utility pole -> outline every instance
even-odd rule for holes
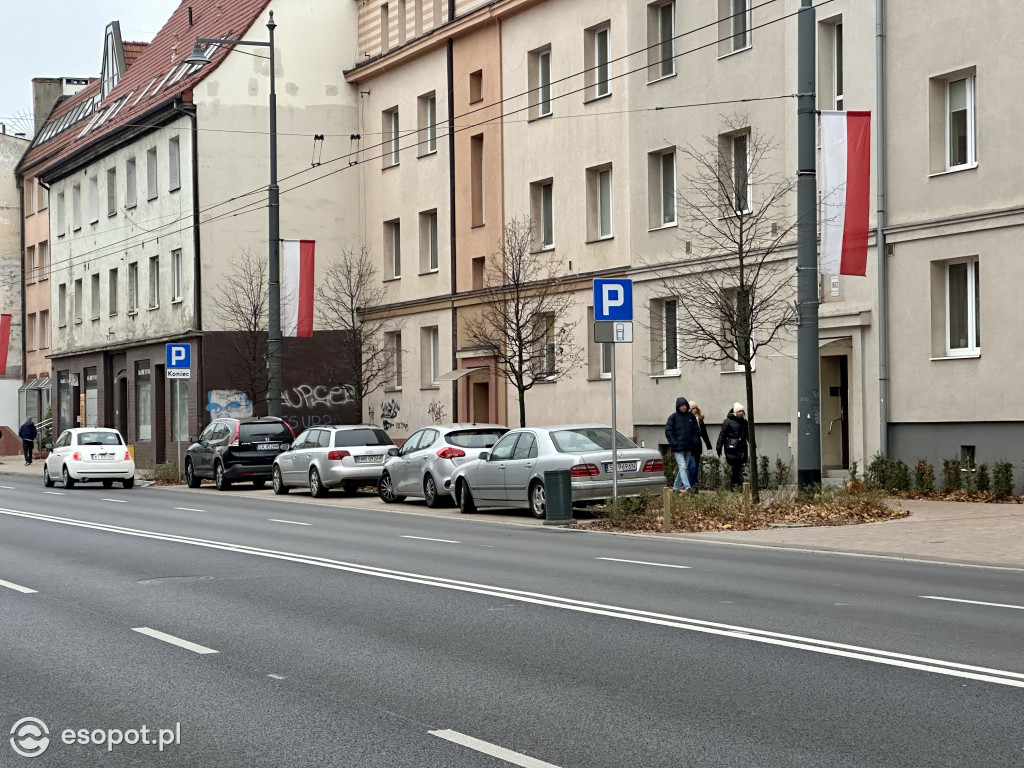
[[[798,386],[797,452],[797,481],[800,488],[821,484],[821,475],[819,336],[818,312],[819,308],[818,285],[815,94],[816,88],[815,22],[816,16],[811,0],[802,0],[798,21],[798,95],[797,268],[798,314],[799,320],[797,344]]]

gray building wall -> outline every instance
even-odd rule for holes
[[[942,460],[960,458],[962,446],[974,446],[976,464],[987,463],[990,471],[997,461],[1010,461],[1014,466],[1014,476],[1017,494],[1024,491],[1024,421],[986,422],[973,422],[966,421],[958,423],[943,422],[925,423],[894,423],[889,426],[890,458],[902,460],[912,469],[917,460],[923,459],[934,465],[937,485],[941,482]]]

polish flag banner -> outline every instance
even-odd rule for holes
[[[822,111],[821,116],[821,193],[822,199],[820,273],[865,276],[867,259],[870,194],[870,149],[871,115],[870,111]]]
[[[0,375],[6,375],[8,353],[9,355],[12,315],[5,313],[0,315]]]
[[[281,325],[282,335],[288,337],[313,337],[313,307],[315,284],[314,279],[315,265],[314,260],[315,240],[283,240],[282,245],[281,274]]]

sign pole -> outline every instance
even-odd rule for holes
[[[617,461],[617,426],[616,403],[616,344],[611,343],[611,405],[612,439],[612,487],[613,491],[612,495],[613,503],[617,500],[618,494],[618,485],[617,478],[618,474]]]

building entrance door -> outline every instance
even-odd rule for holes
[[[115,413],[117,428],[127,443],[130,442],[128,434],[128,382],[127,377],[122,377],[117,379],[117,405]]]
[[[472,382],[471,412],[471,420],[476,423],[490,423],[490,401],[489,382],[483,382]]]
[[[850,461],[849,398],[849,356],[845,354],[827,355],[823,354],[820,359],[821,415],[821,435],[822,469],[848,469]]]

